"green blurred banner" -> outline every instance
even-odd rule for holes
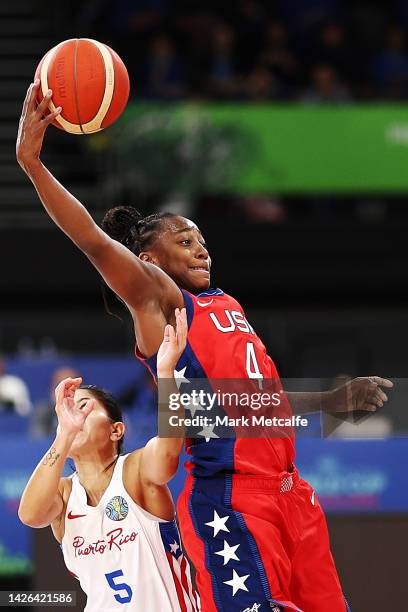
[[[158,105],[129,105],[124,117],[110,130],[95,137],[95,147],[106,144],[120,157],[118,167],[131,186],[141,192],[182,192],[186,193],[207,192],[252,194],[277,192],[285,194],[308,193],[405,192],[408,188],[408,106],[399,105],[345,106],[340,107],[253,105],[236,104]]]

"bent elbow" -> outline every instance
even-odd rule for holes
[[[27,526],[32,527],[33,525],[33,520],[31,516],[23,509],[20,507],[18,511],[18,517],[21,522],[22,523]]]
[[[20,505],[18,512],[18,516],[20,521],[25,525],[32,528],[36,528],[43,527],[44,525],[39,516],[35,516],[32,512],[30,512],[25,508]]]

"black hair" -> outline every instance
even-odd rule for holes
[[[89,385],[83,384],[78,388],[84,390],[89,390],[93,398],[94,398],[102,404],[112,422],[123,422],[123,416],[122,411],[118,403],[111,393],[104,389],[95,385]],[[124,437],[123,435],[117,444],[117,453],[118,457],[123,451]],[[116,460],[116,458],[111,464],[106,467],[104,471],[108,470]]]
[[[146,250],[153,244],[156,239],[163,220],[179,216],[169,212],[154,213],[144,217],[132,206],[117,206],[107,211],[102,221],[102,229],[112,238],[121,243],[138,256],[142,251]]]

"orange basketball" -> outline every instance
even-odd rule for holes
[[[40,79],[38,102],[42,100],[47,91],[51,89],[53,93],[49,106],[51,112],[58,106],[62,106],[62,111],[53,122],[59,128],[74,134],[89,134],[102,130],[115,122],[125,109],[128,99],[130,86],[126,67],[118,55],[105,44],[89,39],[71,39],[59,43],[44,56],[36,69],[35,78]]]

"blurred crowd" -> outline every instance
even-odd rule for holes
[[[344,103],[357,100],[405,100],[408,96],[408,52],[407,48],[408,4],[403,0],[385,2],[361,0],[239,0],[229,3],[195,0],[94,0],[81,5],[71,2],[69,21],[82,36],[90,36],[108,42],[120,53],[129,69],[135,96],[158,100],[207,99],[262,102],[292,100],[307,103]]]
[[[44,385],[40,396],[33,379],[45,379],[45,373],[49,371],[50,361],[42,362],[40,355],[33,355],[30,360],[21,358],[20,367],[25,364],[25,377],[16,372],[15,361],[10,373],[6,358],[0,354],[0,435],[10,436],[23,435],[33,439],[38,439],[55,435],[57,423],[55,408],[55,389],[60,382],[67,378],[82,377],[82,372],[68,362],[64,364],[56,363],[50,373],[48,390]],[[150,375],[143,371],[143,376],[126,378],[126,382],[121,384],[114,394],[122,410],[127,428],[127,432],[138,438],[141,444],[156,434],[156,420],[157,404],[156,389]],[[110,383],[105,386],[110,391]],[[112,374],[111,384],[114,379]]]

